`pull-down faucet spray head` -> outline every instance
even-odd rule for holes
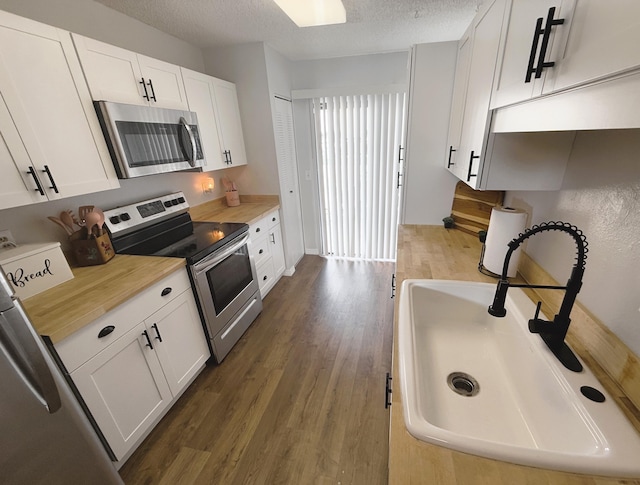
[[[577,295],[582,285],[582,279],[584,272],[588,244],[584,235],[578,228],[568,223],[550,221],[533,226],[508,243],[508,250],[505,257],[502,274],[496,288],[493,303],[487,308],[490,314],[497,317],[502,317],[506,315],[505,303],[507,292],[510,286],[530,288],[553,289],[565,289],[565,295],[558,313],[552,323],[538,318],[539,306],[535,316],[529,323],[529,330],[533,333],[539,333],[547,345],[563,364],[570,369],[578,372],[583,368],[564,341],[570,322],[570,314]],[[576,243],[577,251],[576,261],[566,286],[562,287],[558,286],[520,284],[510,284],[507,278],[508,267],[512,253],[527,239],[535,234],[547,231],[559,231],[564,232],[572,236]]]

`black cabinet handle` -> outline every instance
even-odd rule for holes
[[[147,89],[147,86],[144,78],[140,78],[143,79],[138,83],[142,85],[144,89],[144,93],[143,98],[144,98],[148,101],[150,100]]]
[[[449,153],[448,157],[447,168],[449,168],[453,165],[455,165],[455,162],[452,162],[452,153],[457,151],[458,150],[454,149],[452,145],[451,145],[449,149]]]
[[[392,404],[391,398],[392,390],[391,384],[392,378],[389,373],[386,373],[385,392],[385,409],[388,409]]]
[[[153,347],[147,331],[145,329],[142,333],[143,336],[145,336],[147,342],[148,343],[144,345],[147,346],[151,348],[153,351]]]
[[[399,144],[398,157],[398,163],[401,163],[404,159],[402,157],[402,151],[405,149],[400,145]]]
[[[272,222],[275,222],[277,219],[278,218],[274,217],[272,218]]]
[[[155,330],[156,334],[156,335],[155,339],[159,340],[161,342],[163,341],[159,331],[158,327],[156,323],[150,326]]]
[[[33,167],[34,166],[29,166],[29,171],[28,169],[27,173],[31,174],[36,184],[36,189],[34,190],[40,193],[40,195],[44,196],[46,194],[45,193]]]
[[[231,150],[228,150],[229,160],[229,164],[233,164],[231,152]]]
[[[471,152],[467,177],[467,182],[469,182],[470,181],[472,177],[477,177],[477,174],[472,174],[472,170],[473,164],[474,159],[478,159],[481,157],[478,155],[474,155],[475,152],[472,150]]]
[[[260,227],[257,227],[255,232],[257,233],[261,231]]]
[[[556,63],[553,61],[545,62],[545,60],[551,34],[552,27],[563,24],[565,19],[554,19],[556,7],[551,7],[548,12],[546,23],[543,35],[541,48],[535,73],[535,78],[540,78],[544,68],[553,67]]]
[[[105,337],[110,334],[115,330],[115,326],[111,325],[109,325],[100,330],[99,335],[98,333],[98,338],[102,338]]]
[[[259,252],[259,254],[263,254],[264,251],[262,250],[264,249],[260,249]]]
[[[276,244],[275,235],[276,234],[272,233],[270,235],[271,242],[274,244]]]
[[[539,40],[540,36],[544,34],[544,30],[542,28],[543,18],[541,17],[537,19],[536,26],[533,37],[531,50],[529,58],[527,70],[525,78],[525,83],[531,82],[532,75],[536,72],[535,61],[535,57],[537,52]]]
[[[157,101],[154,90],[153,86],[152,81],[150,78],[147,84],[150,88],[151,90],[151,94],[150,99],[154,100],[152,101]],[[146,89],[145,90],[146,92]]]
[[[391,297],[392,299],[395,297],[396,285],[396,279],[395,274],[392,274],[391,291]]]
[[[53,189],[56,194],[60,192],[59,191],[55,182],[48,166],[49,165],[44,165],[44,168],[43,173],[46,173],[49,178],[51,185],[49,188]]]
[[[397,174],[397,187],[395,188],[399,189],[402,185],[400,182],[400,178],[402,175],[399,171]]]
[[[268,277],[266,274],[263,278],[263,281],[265,281],[269,278]]]
[[[161,293],[161,297],[162,295],[163,297],[168,295],[172,292],[172,288],[171,287],[167,287],[163,289]]]

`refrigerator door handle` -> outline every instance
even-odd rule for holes
[[[0,327],[0,349],[26,386],[47,410],[51,415],[61,408],[60,396],[50,369],[43,353],[47,350],[35,340],[39,338],[31,326],[29,320],[20,303],[16,299],[14,308],[0,313],[3,321]]]

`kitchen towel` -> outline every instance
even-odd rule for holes
[[[494,207],[491,212],[487,235],[485,245],[483,264],[486,269],[496,274],[501,274],[503,269],[504,261],[508,248],[508,243],[524,231],[526,225],[527,213],[521,209],[506,207]],[[512,254],[508,269],[507,276],[512,277],[516,276],[521,249],[520,247]]]

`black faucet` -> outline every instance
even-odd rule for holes
[[[584,235],[577,227],[567,223],[551,221],[532,226],[508,243],[508,250],[505,257],[502,274],[498,283],[493,303],[489,306],[488,311],[492,316],[501,317],[506,316],[505,301],[507,293],[509,287],[515,287],[545,289],[560,289],[565,290],[565,295],[558,313],[551,322],[538,318],[541,305],[539,301],[534,318],[528,321],[529,332],[538,333],[552,352],[565,367],[575,372],[581,372],[583,368],[574,354],[564,341],[570,324],[570,314],[577,295],[581,288],[585,266],[587,249],[588,244]],[[511,284],[507,279],[507,272],[512,254],[525,240],[534,235],[545,231],[562,231],[572,236],[576,242],[577,250],[576,261],[566,286],[531,285],[523,284]]]

